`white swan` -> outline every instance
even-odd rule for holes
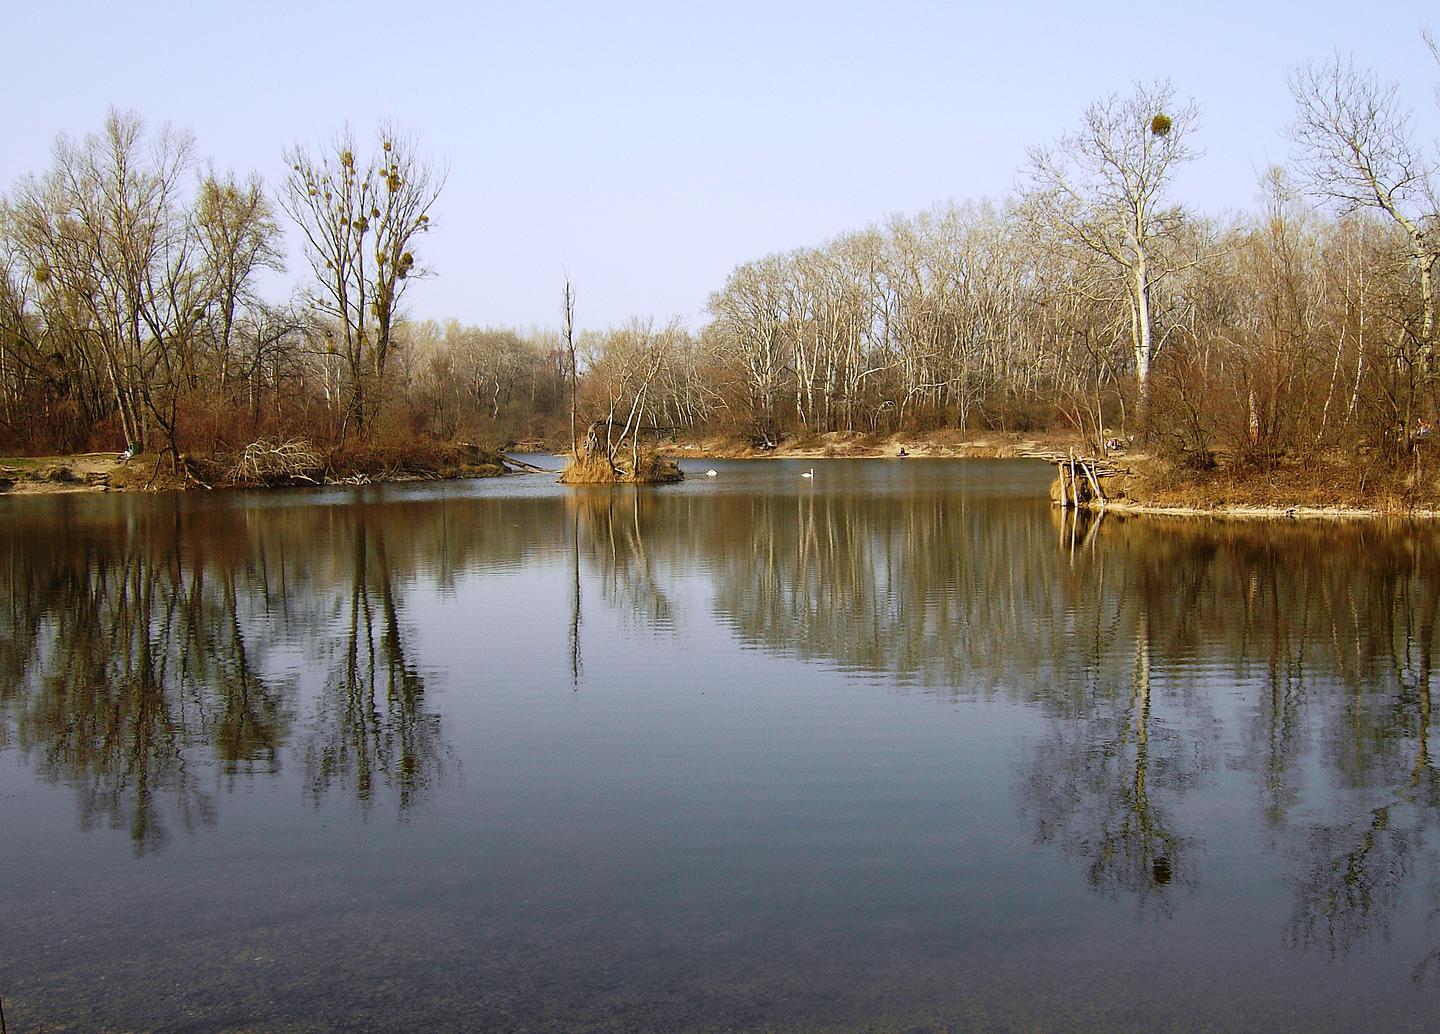
[[[710,469],[706,471],[706,476],[710,477],[714,477],[718,475],[718,472],[714,469]]]
[[[814,474],[813,468],[812,468],[804,472],[802,472],[801,477],[806,478],[813,478]]]

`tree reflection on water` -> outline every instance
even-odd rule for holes
[[[0,748],[20,751],[40,778],[74,788],[84,829],[105,823],[128,831],[137,853],[162,849],[172,831],[211,827],[233,783],[277,776],[288,761],[300,765],[312,801],[343,795],[368,810],[387,800],[405,814],[452,770],[444,717],[428,691],[445,658],[424,658],[407,596],[445,596],[465,573],[553,566],[563,577],[555,614],[568,614],[568,679],[582,685],[582,603],[616,613],[633,629],[683,638],[688,632],[674,580],[703,575],[714,621],[742,645],[956,700],[1006,699],[1038,717],[1039,734],[1020,744],[1011,783],[1016,811],[1035,840],[1054,849],[1097,891],[1159,919],[1204,885],[1205,835],[1196,817],[1221,772],[1242,780],[1292,894],[1289,943],[1339,953],[1387,933],[1402,910],[1425,907],[1440,925],[1440,869],[1434,846],[1440,798],[1431,716],[1440,574],[1440,534],[1428,526],[1270,525],[1061,517],[1028,497],[973,498],[943,486],[887,493],[833,491],[677,493],[590,491],[503,499],[347,497],[344,505],[200,505],[191,500],[56,501],[31,515],[14,508],[0,552]],[[1416,963],[1416,977],[1440,973],[1440,947]]]
[[[717,611],[744,642],[960,697],[1004,696],[1044,712],[1047,730],[1017,767],[1016,802],[1041,844],[1057,844],[1097,890],[1166,915],[1174,890],[1198,887],[1206,845],[1186,824],[1187,803],[1220,765],[1250,774],[1258,806],[1290,871],[1295,898],[1291,943],[1340,950],[1386,932],[1390,915],[1417,894],[1440,926],[1440,869],[1433,846],[1440,793],[1430,740],[1440,562],[1440,534],[1428,526],[1232,524],[1181,520],[1090,519],[1042,542],[1032,511],[1002,501],[970,513],[964,500],[919,494],[897,499],[815,495],[727,499],[685,515],[686,543],[705,542],[712,553]],[[1227,742],[1229,717],[1216,709],[1238,709],[1243,743]],[[1315,755],[1337,792],[1307,783]],[[1439,947],[1417,966],[1417,975],[1440,971]]]
[[[313,643],[334,660],[331,676],[303,725],[313,730],[302,751],[312,794],[319,798],[338,784],[366,804],[375,798],[379,779],[404,810],[444,771],[440,716],[425,707],[424,681],[407,658],[407,637],[382,534],[360,517],[341,524],[351,541],[353,564],[327,563],[310,549],[330,513],[297,514],[257,529],[248,527],[242,509],[193,510],[176,499],[169,508],[131,506],[117,521],[65,500],[34,523],[14,519],[0,561],[4,626],[0,641],[0,704],[13,721],[0,723],[4,738],[30,758],[38,777],[74,788],[83,830],[103,823],[128,830],[137,854],[163,849],[174,823],[188,831],[215,825],[218,794],[239,779],[278,775],[302,705],[298,676],[278,656],[298,642]],[[341,614],[326,608],[342,578],[350,582]]]
[[[196,750],[206,746],[228,779],[245,770],[275,771],[278,745],[291,721],[284,684],[258,676],[251,655],[259,647],[246,636],[236,566],[194,553],[182,534],[184,519],[178,508],[147,521],[100,530],[77,521],[71,509],[43,535],[11,534],[1,559],[8,584],[4,607],[6,635],[0,641],[4,702],[15,717],[15,741],[44,780],[69,784],[77,793],[82,829],[102,823],[128,829],[137,853],[159,850],[169,838],[167,812],[187,831],[215,822],[215,790],[193,763]]]
[[[1191,852],[1194,840],[1179,833],[1172,806],[1200,781],[1206,767],[1204,749],[1210,741],[1157,715],[1167,701],[1156,700],[1152,681],[1149,630],[1143,619],[1136,631],[1133,662],[1128,678],[1112,683],[1113,675],[1097,673],[1098,691],[1088,694],[1079,710],[1068,704],[1050,719],[1050,732],[1038,742],[1021,781],[1023,808],[1032,819],[1040,843],[1059,842],[1066,852],[1084,862],[1090,884],[1111,895],[1129,891],[1163,911],[1169,907],[1161,893],[1174,883],[1192,883],[1197,879]]]

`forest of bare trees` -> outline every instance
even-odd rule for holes
[[[1194,210],[1177,191],[1177,173],[1201,157],[1200,106],[1164,81],[1139,84],[1090,104],[1071,127],[1032,149],[1013,197],[944,205],[739,265],[713,294],[703,327],[636,319],[609,331],[583,330],[584,285],[556,284],[557,329],[524,331],[407,319],[407,289],[428,274],[424,238],[441,219],[445,174],[411,134],[383,126],[366,142],[345,130],[323,146],[286,148],[287,180],[269,189],[256,177],[219,173],[197,156],[190,136],[112,111],[96,134],[57,140],[49,168],[16,183],[0,203],[0,451],[37,454],[135,448],[171,456],[232,453],[261,438],[303,438],[323,449],[386,442],[541,442],[567,449],[581,424],[733,434],[763,445],[793,433],[938,429],[1067,430],[1098,446],[1108,437],[1136,438],[1179,462],[1259,467],[1326,456],[1404,471],[1438,415],[1436,279],[1440,257],[1440,162],[1394,84],[1339,57],[1292,70],[1291,164],[1265,171],[1259,211],[1221,217]],[[264,298],[259,284],[282,266],[287,231],[303,256],[304,274],[291,298]]]

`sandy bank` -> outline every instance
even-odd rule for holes
[[[997,432],[984,433],[940,430],[929,432],[900,432],[885,434],[839,431],[784,437],[772,448],[761,447],[748,440],[730,436],[703,436],[662,444],[657,450],[660,454],[679,458],[759,459],[892,458],[1007,458],[1046,457],[1073,444],[1073,439],[1064,436]]]

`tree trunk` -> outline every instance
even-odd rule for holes
[[[1142,253],[1132,267],[1132,298],[1134,306],[1132,317],[1133,342],[1137,385],[1137,403],[1142,429],[1148,412],[1149,376],[1153,354],[1152,333],[1152,321],[1145,259]]]

